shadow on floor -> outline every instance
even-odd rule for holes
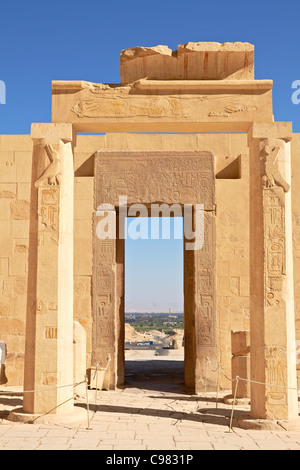
[[[219,425],[228,427],[229,425],[231,410],[229,409],[225,409],[207,408],[199,410],[195,412],[185,412],[148,408],[141,409],[126,406],[110,405],[97,405],[93,404],[88,408],[93,412],[106,412],[120,414],[120,413],[132,415],[133,414],[140,416],[144,416],[173,419],[185,422],[195,422]],[[236,418],[247,414],[247,411],[238,410],[234,410],[234,417]],[[86,404],[83,403],[76,405],[86,409]]]
[[[185,393],[184,379],[184,361],[165,360],[161,360],[137,360],[139,361],[132,360],[126,360],[125,365],[125,388],[138,388],[162,392],[167,392],[183,394]]]

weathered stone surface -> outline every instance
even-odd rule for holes
[[[214,176],[215,172],[213,155],[209,152],[151,152],[99,151],[96,156],[95,161],[96,187],[96,204],[109,203],[119,207],[119,197],[126,196],[128,204],[142,203],[148,205],[153,203],[180,204],[204,204],[206,210],[213,210],[215,202]]]
[[[53,82],[52,87],[53,92],[52,101],[52,120],[58,122],[71,122],[77,131],[84,132],[88,129],[97,132],[241,132],[247,132],[251,122],[273,122],[272,101],[272,81],[247,79],[235,80],[227,79],[188,79],[184,77],[180,79],[150,79],[145,75],[137,81],[124,85],[104,85],[100,83],[76,82]],[[181,56],[192,56],[194,54],[188,53]],[[150,56],[154,61],[157,56]],[[160,69],[155,65],[155,70]],[[130,65],[132,61],[125,63]]]
[[[86,384],[80,382],[83,382],[85,378],[87,368],[86,365],[86,333],[84,328],[78,321],[74,321],[73,326],[73,346],[74,370],[73,374],[75,387],[74,388],[74,393],[78,395],[83,395],[86,390]]]
[[[30,215],[30,205],[28,201],[13,201],[10,206],[11,212],[11,218],[15,220],[28,220]]]
[[[232,331],[231,334],[231,347],[232,355],[235,356],[244,356],[250,353],[250,331],[244,331]]]
[[[239,380],[237,388],[236,398],[250,398],[251,389],[251,385],[249,381],[250,377],[250,355],[246,356],[232,356],[232,378],[234,381],[238,375],[242,379],[247,379],[245,380]],[[232,384],[232,391],[233,397],[235,393],[236,380]]]
[[[250,277],[251,300],[250,306],[252,313],[250,320],[251,344],[251,379],[265,384],[251,383],[251,414],[253,418],[293,420],[298,416],[297,404],[298,406],[295,356],[293,350],[295,343],[294,290],[293,279],[291,196],[290,185],[291,181],[290,146],[287,142],[291,136],[291,127],[275,123],[274,126],[254,125],[249,135],[250,159],[250,255],[256,262],[251,264]],[[265,138],[261,138],[265,132]]]
[[[35,187],[31,203],[30,246],[28,284],[29,295],[27,311],[24,390],[46,389],[42,392],[24,394],[23,411],[30,414],[60,414],[69,413],[73,411],[72,388],[59,386],[73,383],[73,213],[73,157],[70,139],[72,135],[71,126],[46,124],[37,124],[32,126],[32,136],[34,140],[33,159],[33,184],[37,181],[45,168],[49,168],[52,155],[55,151],[60,161],[60,178],[55,180],[48,177],[39,179],[40,184]],[[22,252],[13,256],[26,256]]]
[[[226,78],[231,79],[254,79],[254,46],[248,43],[240,43],[242,42],[220,44],[216,42],[189,42],[185,44],[179,45],[177,51],[172,52],[167,46],[145,47],[139,47],[122,51],[120,63],[121,75],[121,83],[129,83],[145,77],[149,79],[162,80],[218,80]]]

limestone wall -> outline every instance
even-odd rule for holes
[[[296,329],[296,335],[297,343],[299,340],[299,350],[296,352],[300,351],[300,158],[300,134],[294,134],[292,144],[292,202],[293,224],[293,238],[294,260],[294,289],[295,307]],[[300,364],[297,364],[298,374],[298,386],[300,386]],[[298,354],[298,360],[300,363],[300,354]]]
[[[112,134],[102,135],[78,135],[74,152],[75,183],[74,208],[74,318],[84,326],[87,334],[87,367],[90,366],[92,346],[92,314],[91,310],[93,215],[94,160],[93,155],[98,149],[167,150],[209,150],[216,154],[216,197],[217,201],[216,216],[217,246],[216,260],[217,280],[217,313],[219,342],[223,365],[229,376],[231,372],[231,330],[249,329],[249,256],[248,252],[249,236],[249,181],[247,135],[243,134],[185,134],[179,135],[145,134]],[[27,301],[27,264],[28,260],[32,142],[30,136],[0,136],[0,341],[6,344],[6,364],[5,373],[10,385],[23,385],[24,342]],[[298,157],[300,150],[300,134],[295,134],[292,146],[292,169],[293,175],[292,188],[293,208],[295,295],[297,336],[300,340],[300,211],[299,207],[300,177],[300,165]],[[230,384],[224,379],[220,385],[224,388],[230,388]]]
[[[23,373],[25,334],[25,320],[27,296],[27,272],[29,237],[30,202],[32,143],[30,136],[0,136],[0,340],[6,344],[5,374],[11,384],[22,385],[23,381]]]
[[[6,379],[1,376],[2,383],[7,380],[9,385],[23,385],[25,330],[27,303],[27,284],[29,235],[32,147],[32,140],[30,136],[17,136],[0,136],[0,341],[6,345],[5,375]],[[74,319],[78,320],[85,327],[87,334],[87,364],[89,367],[91,352],[91,286],[92,264],[92,223],[93,201],[93,165],[89,167],[88,160],[93,151],[101,146],[100,138],[85,140],[84,150],[80,146],[80,136],[75,151],[75,170],[79,170],[81,176],[74,179],[74,206],[75,210],[74,233]],[[89,141],[94,141],[94,150],[89,150]],[[83,162],[85,167],[80,169]]]

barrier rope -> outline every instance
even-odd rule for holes
[[[214,373],[218,372],[217,385],[216,408],[217,408],[218,397],[219,391],[219,373],[221,372],[226,379],[231,382],[236,382],[235,386],[235,390],[233,398],[232,408],[229,427],[229,432],[231,432],[234,412],[234,407],[235,405],[238,386],[239,381],[244,381],[261,385],[264,385],[268,387],[272,387],[281,388],[289,390],[293,390],[298,391],[298,387],[289,387],[277,384],[271,384],[263,382],[255,381],[256,380],[242,378],[238,376],[234,379],[228,378],[221,364],[221,361],[217,363],[217,369],[212,369],[210,360],[207,356],[206,364],[210,369]]]
[[[65,385],[48,388],[39,389],[31,390],[24,390],[19,392],[17,391],[0,391],[0,395],[6,395],[10,394],[15,395],[21,394],[22,395],[25,393],[43,392],[45,391],[47,392],[53,390],[59,389],[61,388],[74,387],[74,388],[82,384],[83,382],[84,384],[86,380],[83,380],[83,381],[76,383]]]

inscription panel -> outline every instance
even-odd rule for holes
[[[204,249],[195,252],[196,260],[195,280],[196,290],[196,309],[195,322],[196,344],[198,347],[209,346],[214,346],[215,342],[215,256],[214,245],[215,233],[215,228],[214,213],[205,213],[204,222],[204,234],[205,240]]]
[[[214,157],[212,153],[203,151],[187,152],[165,152],[161,151],[153,152],[139,152],[135,151],[115,152],[105,150],[97,152],[95,159],[96,191],[96,204],[107,203],[119,206],[119,196],[127,196],[127,204],[139,203],[148,204],[162,202],[172,204],[204,204],[207,210],[212,209],[215,203],[214,166]]]
[[[111,348],[114,348],[115,336],[114,332],[115,316],[115,311],[114,307],[115,297],[115,240],[101,240],[95,237],[95,242],[93,294],[94,301],[93,316],[94,325],[93,330],[93,344],[96,352],[97,362],[100,358],[99,353],[101,349],[101,357],[106,354],[111,353]]]

